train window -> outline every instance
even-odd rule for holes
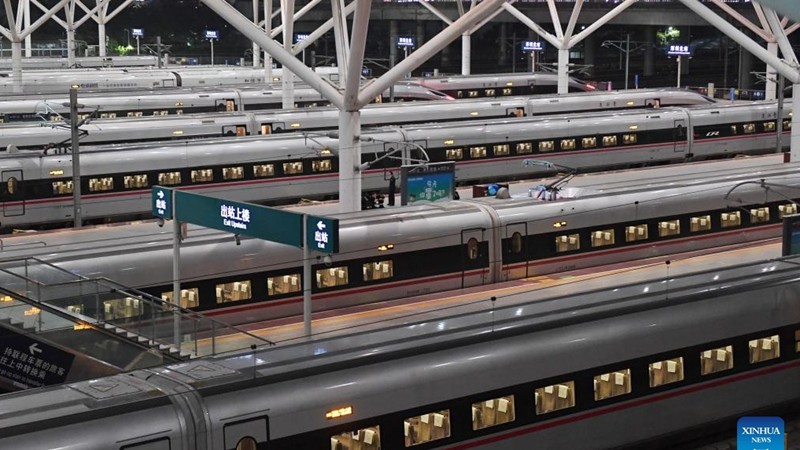
[[[366,450],[380,450],[380,426],[374,426],[350,432],[345,432],[331,437],[331,450],[337,450],[363,449]]]
[[[330,159],[326,159],[322,160],[312,161],[312,172],[328,172],[332,170],[332,163]]]
[[[737,135],[738,133],[738,127],[735,125],[731,125],[731,135]]]
[[[516,146],[516,153],[519,154],[527,154],[532,153],[532,144],[530,143],[517,143]]]
[[[389,260],[366,263],[362,265],[363,279],[365,281],[369,281],[393,278],[393,261]]]
[[[109,321],[117,319],[121,319],[137,317],[143,314],[144,303],[141,299],[127,296],[123,298],[112,299],[103,301],[103,317],[105,321]]]
[[[216,286],[216,303],[220,304],[224,303],[248,300],[252,297],[251,281],[247,280],[240,281],[218,284]]]
[[[247,134],[247,130],[246,126],[242,125],[238,125],[237,127],[236,125],[236,136],[240,136],[239,137],[248,135]]]
[[[320,269],[316,270],[316,280],[318,288],[327,288],[344,285],[348,284],[348,268],[344,266]]]
[[[617,144],[617,136],[613,135],[611,136],[603,136],[602,143],[604,147],[612,146],[616,146]]]
[[[626,242],[631,242],[643,240],[647,240],[649,237],[648,228],[646,224],[637,224],[639,225],[626,226],[625,231],[625,238]]]
[[[603,230],[596,230],[591,233],[591,247],[600,247],[604,246],[613,245],[615,242],[614,229],[605,229]]]
[[[690,222],[690,232],[694,232],[707,231],[711,229],[711,219],[710,215],[699,216],[691,217]]]
[[[683,357],[676,358],[659,361],[649,364],[649,383],[650,387],[655,387],[684,380]]]
[[[540,141],[538,147],[539,152],[546,152],[553,151],[555,147],[554,146],[554,141]]]
[[[502,91],[502,95],[506,96],[511,95],[513,94],[513,90],[510,88],[503,88]]]
[[[571,234],[569,235],[564,235],[556,236],[555,240],[556,244],[556,253],[571,251],[580,249],[580,240],[578,234]]]
[[[175,112],[176,115],[183,115],[183,110],[181,109],[177,109]]]
[[[744,134],[750,134],[755,133],[755,124],[751,123],[747,123],[742,126]]]
[[[514,232],[511,239],[511,252],[514,254],[518,254],[522,252],[522,237],[520,233],[518,232]]]
[[[139,111],[134,111],[136,112],[129,112],[127,113],[127,117],[141,117],[143,116],[143,112]]]
[[[446,155],[445,155],[447,160],[459,160],[463,159],[463,150],[461,149],[446,149]]]
[[[117,116],[117,114],[113,112],[108,112],[104,113],[101,113],[100,116],[101,119],[116,118]]]
[[[283,170],[284,174],[290,175],[295,174],[303,174],[303,165],[302,161],[294,161],[292,162],[283,163]]]
[[[92,192],[108,191],[113,190],[113,177],[104,177],[102,178],[90,178],[89,183],[89,191]]]
[[[236,109],[236,105],[234,101],[232,100],[226,100],[225,103],[225,108],[226,112],[234,112]]]
[[[260,134],[263,135],[268,135],[272,134],[272,129],[271,125],[267,124],[262,124],[260,130]]]
[[[244,179],[244,170],[243,166],[235,166],[233,167],[227,167],[222,169],[223,179],[227,180]]]
[[[637,143],[637,135],[635,134],[623,134],[623,144],[628,145]]]
[[[770,221],[770,216],[769,207],[762,207],[758,208],[750,209],[750,217],[751,223],[764,223]]]
[[[593,148],[597,146],[597,141],[596,137],[583,137],[581,141],[581,147],[584,148]]]
[[[486,89],[485,92],[485,96],[489,97],[493,97],[497,94],[496,93],[495,89]]]
[[[791,120],[783,120],[783,130],[791,130],[792,126],[791,125]]]
[[[575,406],[574,385],[574,381],[570,381],[537,388],[534,393],[535,401],[535,411],[537,415],[545,414],[551,412],[563,409],[570,408]]]
[[[786,203],[788,204],[778,205],[779,218],[782,219],[784,216],[789,215],[797,214],[797,205],[792,203]]]
[[[188,289],[181,289],[180,294],[180,307],[188,309],[193,308],[199,306],[199,288],[190,288]],[[161,298],[166,302],[172,304],[173,302],[173,291],[161,292]]]
[[[575,149],[575,139],[562,139],[560,142],[560,149],[563,150],[571,150]]]
[[[756,339],[749,341],[749,359],[750,363],[755,363],[775,359],[780,357],[780,343],[778,334],[769,337]]]
[[[463,91],[457,91],[456,96],[458,98],[464,98],[464,94]]]
[[[514,398],[513,394],[472,404],[472,430],[478,430],[503,424],[515,421]]]
[[[169,115],[169,111],[167,110],[157,110],[153,112],[154,117],[155,116],[165,116]]]
[[[191,171],[191,182],[193,183],[204,182],[208,182],[213,181],[214,177],[213,176],[213,169],[197,169]]]
[[[404,424],[405,447],[408,447],[449,437],[451,433],[450,426],[450,414],[449,410],[441,410],[439,411],[420,415],[405,419]]]
[[[53,193],[58,195],[59,194],[73,194],[73,186],[72,181],[57,181],[52,183]]]
[[[772,132],[776,131],[776,122],[774,121],[768,121],[763,123],[763,126],[764,132]]]
[[[248,436],[243,438],[238,442],[236,446],[236,450],[257,450],[257,443],[254,438]]]
[[[70,312],[76,314],[83,314],[84,305],[82,304],[77,304],[73,305],[67,305],[66,309]]]
[[[596,401],[630,393],[631,391],[631,376],[630,369],[622,370],[602,374],[594,377],[594,398]]]
[[[470,238],[467,243],[467,255],[470,260],[476,260],[478,257],[478,241],[474,238]]]
[[[676,235],[680,235],[680,222],[677,218],[673,220],[663,221],[659,222],[659,237],[663,237]]]
[[[88,119],[91,114],[89,113],[84,113],[82,114],[78,114],[78,119],[81,121]]]
[[[300,274],[289,274],[280,276],[268,277],[267,280],[268,296],[287,294],[295,292],[300,292],[302,288],[300,281]]]
[[[720,214],[721,220],[721,227],[724,228],[736,227],[741,225],[741,211],[732,211],[730,212],[724,212]]]
[[[800,330],[796,330],[795,333],[795,339],[796,343],[795,344],[796,352],[800,352]]]
[[[733,368],[733,355],[732,346],[728,345],[729,346],[706,350],[700,354],[701,372],[702,375],[706,375],[723,371],[728,370]]]
[[[273,164],[258,164],[253,166],[254,177],[272,177],[275,173]]]
[[[471,147],[470,150],[470,157],[473,158],[485,158],[487,155],[487,150],[485,146],[481,146],[479,147]]]
[[[148,186],[148,174],[139,174],[137,175],[127,175],[123,177],[123,184],[125,189],[129,189],[144,188]]]
[[[479,97],[479,91],[475,90],[471,91],[468,91],[468,98],[475,98]]]
[[[13,195],[17,193],[18,186],[18,182],[17,178],[13,177],[11,177],[7,180],[6,185],[6,190],[8,194]]]
[[[510,145],[508,144],[500,144],[498,145],[494,145],[493,148],[493,152],[495,156],[506,156],[510,154]]]
[[[181,173],[177,171],[173,172],[158,173],[158,184],[166,186],[172,185],[176,185],[181,184]]]

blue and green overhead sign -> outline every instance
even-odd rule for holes
[[[338,219],[305,215],[245,202],[236,202],[178,190],[174,193],[175,217],[178,221],[191,223],[219,230],[299,247],[308,245],[310,250],[328,253],[338,253]],[[156,186],[152,190],[152,210],[154,216],[167,220],[172,218],[172,189]],[[302,231],[302,219],[307,216],[308,230],[304,240]]]

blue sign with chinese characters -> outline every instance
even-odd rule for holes
[[[219,39],[219,34],[217,30],[206,30],[205,34],[205,38],[208,39]]]
[[[396,45],[398,47],[416,47],[416,40],[415,36],[397,36]]]
[[[143,37],[143,29],[141,28],[132,28],[131,35],[135,37]]]
[[[338,253],[339,249],[338,242],[338,236],[339,226],[338,219],[333,219],[308,215],[307,218],[307,230],[306,243],[310,250],[314,250],[325,253]]]
[[[691,49],[689,45],[669,45],[667,53],[669,55],[691,55]]]
[[[294,38],[294,44],[299,43],[309,38],[310,35],[307,33],[295,33]]]
[[[167,220],[172,219],[172,189],[159,186],[154,186],[152,189],[151,203],[153,215],[162,219]]]
[[[544,46],[543,42],[539,41],[526,41],[521,41],[521,48],[523,52],[544,51]]]
[[[57,384],[65,382],[74,361],[74,355],[21,334],[0,328],[0,377],[16,385],[31,388]]]
[[[455,189],[455,162],[445,162],[415,166],[401,166],[401,205],[432,202],[442,200],[452,200]]]

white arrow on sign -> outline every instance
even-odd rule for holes
[[[163,191],[159,191],[158,190],[157,195],[159,198],[163,198],[165,194],[164,193]]]
[[[42,352],[42,349],[38,348],[38,343],[35,343],[29,346],[29,350],[31,354],[40,353]]]
[[[321,220],[319,222],[318,220],[317,227],[319,231],[323,230],[327,227],[326,226]]]

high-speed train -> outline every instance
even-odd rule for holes
[[[312,267],[312,289],[315,312],[359,304],[494,283],[521,278],[771,238],[780,235],[782,216],[796,213],[800,192],[800,164],[765,164],[751,168],[713,162],[682,165],[678,174],[669,168],[647,169],[649,177],[590,186],[573,197],[548,202],[529,197],[505,199],[481,198],[339,214],[320,214],[319,208],[310,213],[339,218],[339,253],[318,260]],[[302,310],[302,250],[290,246],[244,237],[232,239],[231,234],[192,228],[181,244],[181,307],[194,309],[234,325],[299,314]],[[36,257],[85,277],[104,277],[160,298],[172,298],[173,236],[153,222],[144,224],[3,237],[3,258]],[[79,311],[91,317],[112,309],[124,299],[102,299],[103,305],[67,298],[53,305]],[[124,319],[135,319],[136,311],[129,311]]]
[[[75,68],[125,67],[152,67],[157,66],[158,61],[155,55],[136,55],[126,56],[111,55],[104,57],[97,56],[85,57],[75,57]],[[69,68],[69,62],[68,58],[58,57],[27,57],[22,59],[22,66],[23,70],[41,70],[64,69]],[[13,60],[9,58],[0,58],[0,70],[5,70],[10,71],[13,67]]]
[[[510,117],[525,117],[557,113],[603,111],[639,108],[658,102],[662,105],[707,105],[715,103],[712,99],[694,92],[674,89],[653,89],[502,98],[461,100],[444,104],[440,102],[422,102],[370,105],[361,110],[361,126],[399,125],[417,123],[475,120]],[[81,127],[80,144],[108,144],[118,142],[137,142],[161,140],[234,136],[265,135],[276,133],[337,129],[339,122],[339,111],[335,108],[304,108],[278,111],[210,113],[175,116],[140,117],[123,120],[115,119],[86,121]],[[37,123],[0,126],[0,150],[12,145],[20,149],[43,149],[59,146],[71,148],[71,130],[64,124],[45,124]]]
[[[234,353],[81,382],[0,395],[0,448],[24,449],[79,448],[85,450],[289,450],[471,449],[570,449],[647,448],[651,439],[672,436],[669,442],[677,446],[690,430],[713,423],[716,430],[734,434],[737,419],[800,400],[800,339],[800,283],[796,262],[778,260],[700,273],[676,279],[653,281],[541,299],[538,290],[524,294],[529,302],[505,307],[502,299],[490,310],[447,317],[422,316],[420,321],[375,331]]]
[[[549,72],[535,72],[533,73],[517,73],[431,77],[412,78],[412,80],[422,85],[457,98],[496,97],[514,95],[549,94],[557,93],[558,74]],[[568,85],[569,92],[585,92],[595,90],[594,86],[569,76]]]
[[[118,91],[122,89],[133,90],[153,89],[173,87],[215,86],[272,83],[281,82],[283,69],[272,69],[272,80],[266,80],[265,68],[226,66],[192,68],[191,66],[181,66],[176,68],[130,68],[124,69],[114,68],[53,70],[38,70],[24,71],[22,78],[22,92],[17,91],[11,71],[0,72],[0,94],[22,93],[27,94],[37,93],[62,94],[68,93],[71,87],[76,85],[83,89],[98,89]],[[322,76],[334,81],[338,81],[338,67],[318,67],[313,69]]]
[[[425,159],[431,163],[454,161],[458,184],[530,178],[551,169],[540,166],[523,166],[524,159],[540,158],[581,172],[776,152],[776,102],[758,103],[692,108],[663,108],[602,114],[594,113],[503,119],[478,122],[418,125],[361,131],[361,182],[365,191],[388,190],[391,176],[399,177],[401,165]],[[323,199],[338,195],[339,139],[331,132],[180,141],[131,145],[90,146],[80,152],[82,209],[85,220],[119,220],[149,213],[151,189],[156,185],[186,188],[198,193],[221,195],[231,200],[281,204],[304,198]],[[17,151],[0,156],[0,229],[8,229],[72,223],[72,157],[66,152]],[[790,120],[783,120],[783,133],[790,133]]]

